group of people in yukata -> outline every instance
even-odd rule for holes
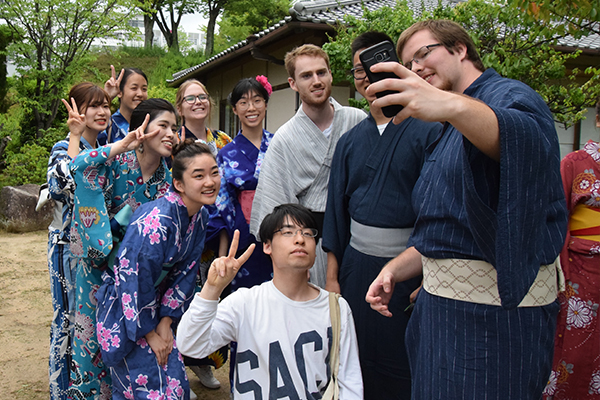
[[[598,228],[600,156],[599,143],[591,142],[561,162],[553,116],[541,97],[529,87],[484,67],[470,35],[458,24],[445,20],[426,20],[403,31],[396,44],[401,63],[379,63],[366,70],[359,57],[362,51],[392,38],[380,32],[365,32],[352,41],[352,77],[357,91],[369,102],[370,113],[341,105],[331,97],[333,79],[327,54],[316,45],[301,45],[284,56],[289,84],[302,101],[295,115],[273,134],[263,128],[272,87],[264,76],[239,80],[227,99],[242,127],[233,140],[224,132],[207,128],[212,103],[204,84],[190,79],[178,88],[175,107],[164,99],[148,99],[146,75],[136,68],[114,71],[103,89],[88,82],[73,86],[67,102],[69,135],[53,147],[48,170],[49,190],[57,208],[50,230],[48,255],[54,311],[50,353],[50,390],[52,399],[194,399],[186,372],[187,365],[207,387],[220,387],[210,367],[220,367],[230,355],[232,397],[262,399],[600,399],[600,327],[598,322],[600,235]],[[370,82],[368,72],[388,72],[400,78]],[[397,116],[385,116],[382,107],[402,105]],[[118,95],[120,110],[111,116],[109,104]]]

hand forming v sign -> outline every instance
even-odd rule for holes
[[[237,252],[239,240],[239,231],[235,230],[231,244],[228,256],[215,259],[208,270],[207,279],[200,295],[206,299],[218,299],[222,291],[233,279],[242,265],[246,262],[253,252],[255,245],[251,244],[248,248],[238,259],[234,258]]]
[[[72,135],[81,136],[86,128],[85,115],[83,114],[79,114],[78,108],[74,98],[71,98],[71,106],[65,99],[61,99],[65,105],[67,109],[68,113],[68,117],[67,124]]]
[[[109,94],[111,100],[115,98],[120,92],[120,85],[123,78],[124,72],[123,68],[120,73],[118,78],[116,77],[116,73],[115,69],[113,65],[111,65],[111,77],[106,82],[104,86],[105,91]]]

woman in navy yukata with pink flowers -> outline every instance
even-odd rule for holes
[[[203,206],[214,203],[220,188],[220,177],[216,161],[208,146],[189,139],[173,148],[173,185],[164,197],[141,205],[132,216],[112,269],[103,274],[103,284],[97,294],[97,333],[104,363],[110,367],[113,386],[113,399],[189,399],[189,388],[183,358],[177,350],[173,332],[194,294],[200,258],[203,250],[209,214]]]

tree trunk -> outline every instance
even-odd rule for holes
[[[206,44],[205,51],[205,55],[207,59],[213,54],[214,48],[214,34],[217,17],[219,16],[221,10],[220,8],[216,8],[209,11],[209,20],[207,25]]]
[[[153,30],[154,24],[154,17],[151,15],[144,14],[144,45],[145,49],[151,49],[153,46],[153,42],[154,34]]]

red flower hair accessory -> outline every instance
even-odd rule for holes
[[[270,97],[273,91],[272,88],[271,84],[268,81],[267,77],[263,75],[257,75],[255,79],[264,87]]]

